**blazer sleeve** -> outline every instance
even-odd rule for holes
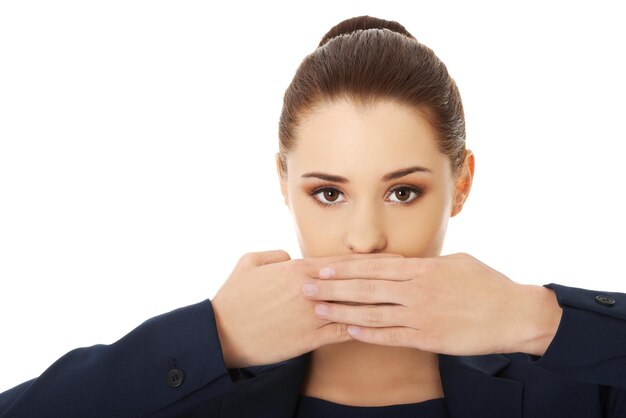
[[[583,289],[554,284],[549,284],[544,286],[555,291],[559,305],[563,308],[562,318],[554,338],[542,357],[532,356],[531,360],[533,364],[559,374],[584,382],[613,386],[626,389],[626,294]]]
[[[200,405],[206,416],[218,416],[220,397],[234,388],[234,383],[224,362],[211,302],[208,300],[149,319],[115,343],[76,349],[66,354],[49,367],[41,376],[0,394],[0,418],[43,417],[117,417],[175,416],[179,412],[195,408]]]

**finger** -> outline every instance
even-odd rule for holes
[[[337,256],[319,257],[305,258],[301,260],[303,263],[305,271],[310,277],[318,278],[320,269],[328,265],[339,262],[349,262],[354,260],[386,258],[403,258],[403,256],[398,254],[384,253],[374,253],[370,254],[350,254]]]
[[[406,326],[405,322],[407,318],[407,307],[400,305],[369,305],[357,306],[345,305],[334,303],[319,303],[315,305],[315,312],[318,317],[333,322],[370,327],[379,327]]]
[[[348,334],[352,339],[372,344],[390,346],[418,348],[421,346],[421,338],[420,331],[412,328],[402,327],[370,328],[350,325],[348,328]]]
[[[401,254],[387,253],[370,253],[368,254],[349,254],[345,255],[333,256],[319,258],[320,262],[326,262],[330,263],[339,262],[346,262],[352,260],[366,259],[387,258],[404,258]]]
[[[315,335],[315,341],[312,348],[315,349],[330,344],[349,341],[352,339],[347,331],[348,325],[341,323],[327,323],[317,328]]]
[[[368,304],[377,303],[394,303],[401,304],[404,299],[403,295],[407,293],[402,285],[405,282],[398,282],[383,280],[356,279],[352,280],[317,280],[312,283],[305,283],[302,287],[302,292],[306,299],[340,302],[355,302]]]
[[[256,266],[261,266],[267,264],[289,261],[291,258],[287,252],[283,250],[269,250],[271,251],[255,252],[248,253],[243,256],[241,260],[244,264]]]
[[[409,280],[415,276],[417,271],[422,268],[427,263],[426,259],[410,258],[384,257],[386,258],[368,259],[358,259],[347,261],[340,261],[328,264],[321,268],[317,275],[321,279],[381,279],[399,281]]]

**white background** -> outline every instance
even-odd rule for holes
[[[466,109],[468,143],[477,156],[474,188],[464,211],[450,222],[445,253],[465,250],[521,283],[556,283],[602,290],[626,291],[623,246],[626,224],[623,216],[625,63],[623,43],[626,33],[620,2],[458,2],[322,1],[278,4],[269,2],[147,1],[4,1],[0,2],[0,323],[1,391],[36,376],[61,355],[75,347],[114,342],[148,317],[212,297],[243,253],[280,248],[300,257],[290,215],[280,198],[273,157],[277,149],[277,125],[284,91],[303,57],[314,50],[320,38],[332,26],[345,18],[365,14],[396,20],[437,53],[459,85]]]

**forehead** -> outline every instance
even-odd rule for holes
[[[306,115],[301,122],[296,133],[296,144],[288,158],[288,173],[295,175],[312,170],[323,169],[338,175],[360,175],[366,171],[377,175],[408,166],[420,165],[430,169],[435,173],[450,167],[447,157],[439,151],[436,140],[436,132],[424,113],[414,108],[392,101],[378,101],[367,107],[358,106],[347,100],[341,100],[324,104]]]

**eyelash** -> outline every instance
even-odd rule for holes
[[[388,195],[392,194],[398,190],[407,190],[411,192],[415,193],[416,197],[414,197],[411,201],[407,202],[391,202],[403,206],[407,206],[412,204],[416,201],[423,195],[424,191],[421,187],[419,187],[408,185],[399,185],[389,190]],[[338,188],[329,186],[325,186],[321,187],[318,187],[313,190],[309,192],[315,202],[321,206],[325,208],[331,207],[343,202],[333,203],[325,203],[319,200],[316,195],[322,192],[328,191],[330,190],[335,191],[343,195],[344,193],[339,190]]]

